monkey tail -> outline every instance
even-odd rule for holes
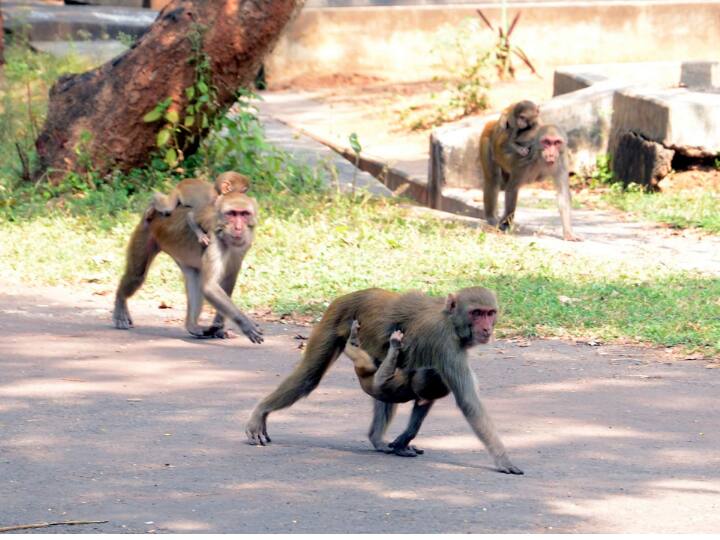
[[[263,413],[267,413],[290,406],[298,400],[310,394],[318,385],[326,372],[342,352],[349,335],[351,322],[357,310],[355,306],[356,298],[351,294],[334,301],[328,309],[322,319],[313,330],[309,339],[302,359],[289,376],[279,385],[277,389],[260,402],[258,407]]]

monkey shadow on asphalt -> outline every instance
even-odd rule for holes
[[[373,452],[365,436],[371,417],[370,399],[359,389],[349,359],[341,357],[309,397],[269,418],[270,446],[257,447],[246,444],[243,425],[256,401],[274,389],[300,358],[296,334],[308,335],[309,328],[264,323],[266,342],[258,347],[246,339],[186,341],[179,309],[160,311],[138,299],[132,303],[137,328],[122,332],[111,327],[109,298],[52,289],[29,295],[0,293],[0,329],[6,337],[0,346],[0,485],[0,526],[44,521],[108,520],[107,524],[54,528],[52,532],[408,532],[719,532],[720,434],[718,372],[697,361],[671,362],[656,350],[615,346],[592,347],[559,341],[534,341],[528,344],[499,341],[474,350],[471,362],[485,403],[511,456],[526,473],[522,478],[499,474],[450,398],[442,399],[430,413],[415,443],[427,453],[412,459]],[[401,406],[388,435],[394,438],[408,419],[409,406]]]

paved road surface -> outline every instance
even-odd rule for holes
[[[0,292],[0,476],[0,525],[69,520],[108,520],[108,524],[52,528],[52,532],[307,532],[720,532],[720,372],[701,361],[670,361],[663,351],[566,343],[558,341],[500,342],[474,352],[472,362],[488,407],[515,462],[527,472],[522,478],[498,474],[449,398],[441,401],[430,415],[416,442],[428,452],[419,458],[401,458],[372,452],[365,435],[370,418],[370,400],[359,390],[347,358],[341,358],[311,397],[269,418],[273,444],[265,448],[246,445],[242,426],[255,402],[276,386],[299,358],[297,334],[307,335],[308,328],[265,324],[268,340],[259,347],[242,338],[225,341],[187,340],[180,324],[185,306],[164,310],[138,300],[131,304],[138,328],[124,333],[109,327],[111,298],[55,289],[33,289],[27,294]],[[404,406],[391,429],[392,436],[402,428],[409,407]]]

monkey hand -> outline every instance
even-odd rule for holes
[[[563,237],[564,241],[572,241],[576,242],[583,241],[583,238],[571,232],[564,232]]]
[[[253,412],[251,417],[246,426],[245,432],[250,444],[263,446],[267,443],[272,443],[267,433],[266,416]]]
[[[522,156],[527,156],[529,153],[529,148],[521,146],[518,146],[516,149],[519,155]]]
[[[522,470],[513,465],[507,456],[503,454],[495,458],[495,466],[497,467],[498,471],[507,474],[523,475],[524,474]]]
[[[210,239],[208,235],[206,234],[199,234],[198,237],[198,242],[202,245],[206,247],[210,244]]]
[[[251,342],[258,344],[263,343],[264,340],[262,331],[258,325],[253,321],[248,319],[238,325],[242,331]]]
[[[399,348],[401,347],[404,336],[403,332],[399,330],[396,330],[391,334],[390,339],[390,346],[394,348]]]

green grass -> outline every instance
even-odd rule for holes
[[[334,196],[321,190],[322,171],[295,164],[290,155],[267,144],[256,120],[248,109],[222,119],[215,133],[204,142],[194,170],[186,161],[184,174],[155,167],[100,178],[91,171],[72,173],[58,186],[20,180],[16,142],[32,156],[32,143],[45,114],[45,93],[60,72],[81,69],[80,61],[56,61],[11,46],[0,95],[0,282],[87,287],[107,295],[109,311],[114,289],[123,270],[125,245],[154,188],[163,190],[183,175],[232,169],[248,174],[254,180],[252,192],[261,203],[261,220],[255,244],[245,262],[233,300],[246,308],[319,315],[334,297],[350,291],[374,286],[397,290],[418,289],[440,295],[468,285],[481,284],[496,290],[502,306],[498,334],[641,341],[661,346],[675,346],[709,355],[720,354],[720,279],[622,260],[602,263],[579,256],[562,255],[525,243],[510,235],[487,233],[432,217],[418,217],[393,202],[362,197]],[[169,258],[162,255],[151,269],[148,281],[137,296],[182,306],[184,302],[180,273]],[[695,204],[669,203],[666,214],[685,215],[686,223],[711,229],[717,226],[717,198]],[[653,196],[617,192],[615,204],[639,205]],[[226,129],[232,137],[217,136]]]
[[[367,199],[307,194],[290,198],[267,197],[262,200],[262,214],[256,242],[248,257],[233,300],[246,308],[269,308],[278,313],[298,312],[319,315],[334,297],[353,290],[375,286],[396,290],[419,289],[440,295],[464,286],[481,284],[497,290],[503,315],[499,335],[551,336],[638,341],[663,346],[676,346],[714,356],[720,352],[720,279],[617,261],[601,265],[579,256],[562,256],[535,246],[528,247],[511,236],[483,233],[460,224],[448,223],[430,217],[416,218],[395,204]],[[90,216],[61,215],[58,211],[17,223],[0,222],[0,235],[14,240],[0,244],[2,280],[27,280],[34,284],[88,284],[112,291],[122,273],[125,243],[140,214],[125,211],[118,214],[115,227],[97,227]],[[165,255],[154,266],[140,296],[183,306],[183,290],[179,272]]]
[[[612,190],[602,198],[616,209],[635,214],[647,220],[665,224],[678,229],[693,228],[698,228],[713,234],[720,234],[720,192],[645,193],[636,191],[626,191]]]

